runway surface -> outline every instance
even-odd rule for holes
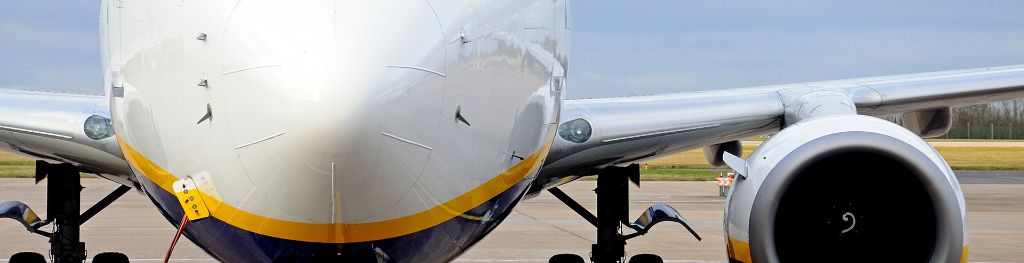
[[[631,218],[638,216],[645,208],[654,203],[666,203],[680,210],[705,240],[699,243],[680,226],[668,224],[659,225],[647,235],[630,241],[627,251],[631,254],[652,253],[661,255],[669,262],[720,262],[726,260],[722,228],[724,198],[718,197],[717,186],[710,182],[643,182],[641,188],[631,188]],[[587,255],[596,235],[592,227],[548,193],[519,205],[511,216],[492,234],[456,261],[461,262],[545,262],[552,254],[571,253]],[[1024,172],[958,171],[967,200],[970,235],[970,262],[1024,262]],[[83,237],[91,254],[107,251],[123,251],[136,262],[160,262],[175,230],[157,211],[147,198],[136,192],[129,193],[83,226]],[[29,233],[14,220],[0,220],[0,263],[17,251],[34,251],[46,254],[49,245],[44,238]],[[33,185],[31,179],[0,179],[0,200],[23,200],[40,212],[45,212],[45,185]],[[116,185],[101,179],[84,179],[83,206],[88,206],[114,189]],[[574,182],[561,188],[592,211],[595,207],[594,182]],[[171,262],[209,262],[213,260],[189,241],[180,242]]]

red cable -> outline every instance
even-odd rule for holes
[[[167,252],[163,261],[163,263],[168,263],[174,249],[177,243],[185,228],[189,221],[187,214],[185,215],[184,215],[180,224],[177,232]]]

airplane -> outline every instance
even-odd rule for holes
[[[131,189],[148,196],[166,219],[213,258],[227,262],[440,262],[453,260],[495,229],[520,201],[549,192],[594,226],[598,236],[588,260],[595,262],[626,262],[625,243],[663,222],[678,223],[699,239],[678,209],[656,204],[632,222],[627,211],[629,183],[640,184],[638,162],[702,147],[710,164],[729,167],[739,174],[725,201],[726,256],[733,262],[820,261],[906,261],[965,262],[969,247],[963,191],[945,159],[923,139],[943,135],[951,128],[951,108],[1024,97],[1024,65],[649,96],[570,100],[563,97],[569,85],[569,57],[572,26],[570,0],[379,1],[149,1],[101,0],[100,19],[105,95],[88,95],[15,91],[0,91],[0,140],[4,150],[37,159],[35,181],[47,181],[46,219],[19,200],[0,203],[0,217],[10,218],[50,240],[52,262],[84,262],[89,254],[79,235],[80,226]],[[94,206],[81,211],[80,173],[91,173],[122,185]],[[558,186],[597,174],[597,210],[595,215],[559,190]],[[741,139],[769,134],[770,138],[743,160]],[[128,262],[123,253],[109,252],[94,254],[93,262]],[[10,262],[45,262],[43,255],[19,252]],[[550,262],[584,262],[583,255],[554,255]],[[633,255],[627,262],[663,262],[657,255]],[[902,126],[875,117],[902,115]]]

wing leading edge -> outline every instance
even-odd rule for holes
[[[592,174],[602,167],[632,163],[665,155],[730,141],[778,132],[787,125],[787,112],[799,107],[797,98],[813,93],[828,92],[842,94],[854,103],[858,114],[879,116],[941,109],[1024,97],[1024,65],[877,77],[714,91],[617,98],[567,100],[561,114],[560,134],[557,138],[538,179],[537,189],[552,187],[579,176]],[[583,134],[589,130],[589,136],[584,140],[570,137],[574,142],[561,135]],[[588,129],[571,129],[585,123],[577,120],[584,120]],[[575,121],[577,125],[563,125]]]

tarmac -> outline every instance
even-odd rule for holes
[[[656,203],[666,203],[678,209],[704,239],[699,242],[680,226],[669,224],[659,225],[645,236],[630,240],[627,249],[628,254],[651,253],[660,255],[668,262],[722,262],[726,260],[722,226],[724,198],[718,196],[717,186],[711,182],[642,182],[641,188],[631,187],[631,218],[638,216],[647,207]],[[550,256],[562,253],[573,253],[586,256],[596,236],[593,227],[548,193],[521,203],[504,223],[482,241],[459,258],[455,262],[546,262]],[[1024,262],[1024,172],[976,171],[960,171],[958,175],[968,203],[968,220],[970,245],[969,258],[970,262]],[[135,262],[160,262],[176,230],[159,213],[148,199],[133,190],[82,226],[83,238],[91,254],[107,251],[117,251],[127,254]],[[0,262],[6,262],[9,256],[19,251],[35,251],[46,255],[49,245],[45,238],[29,233],[16,221],[3,219],[0,223]],[[32,179],[0,179],[0,200],[22,200],[42,213],[45,208],[45,184],[33,185]],[[113,183],[100,179],[83,179],[83,206],[90,206],[118,186]],[[595,181],[580,181],[560,187],[579,202],[593,211],[596,205],[594,190]],[[175,250],[171,262],[210,262],[215,261],[193,244],[184,238]]]

